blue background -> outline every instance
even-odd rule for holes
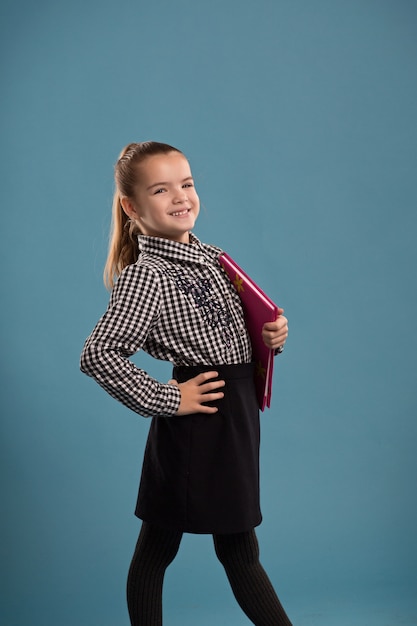
[[[1,531],[1,624],[5,626],[114,626],[128,623],[124,594],[125,577],[139,527],[133,512],[148,421],[124,409],[77,369],[84,340],[107,305],[108,295],[100,281],[106,254],[113,186],[112,165],[127,142],[152,139],[175,144],[189,156],[203,206],[195,234],[228,250],[282,307],[291,322],[286,352],[277,360],[272,409],[262,416],[262,498],[264,522],[258,530],[263,561],[295,626],[359,626],[417,624],[416,384],[417,360],[416,308],[417,96],[417,3],[411,0],[212,0],[203,4],[192,0],[36,2],[3,0],[0,7],[1,43],[2,308]],[[166,626],[249,624],[235,603],[208,537],[187,536],[165,582]],[[139,362],[164,381],[170,377],[170,368],[140,355]]]

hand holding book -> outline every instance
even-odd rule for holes
[[[281,351],[288,335],[288,321],[284,315],[284,309],[278,307],[278,318],[273,322],[269,322],[265,323],[261,333],[265,344],[271,349]]]

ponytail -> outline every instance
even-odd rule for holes
[[[169,153],[174,151],[182,154],[179,150],[167,144],[150,142],[134,143],[128,144],[122,151],[115,166],[115,182],[116,188],[113,200],[112,213],[112,219],[108,255],[103,274],[104,283],[107,288],[111,289],[124,268],[137,261],[139,253],[137,237],[140,233],[138,225],[126,215],[121,204],[121,199],[124,195],[129,198],[134,198],[134,188],[138,181],[138,170],[136,166],[150,156]]]
[[[104,283],[107,289],[112,289],[116,280],[124,268],[129,265],[135,263],[138,257],[138,244],[137,237],[140,232],[135,222],[131,220],[125,213],[121,205],[120,198],[120,194],[117,189],[113,197],[112,215],[112,221],[110,235],[108,255],[105,266],[103,275]]]

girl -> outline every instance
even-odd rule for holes
[[[127,586],[128,609],[132,626],[162,626],[162,588],[165,571],[177,553],[183,532],[212,534],[217,557],[223,565],[235,596],[243,611],[256,626],[291,626],[289,621],[259,560],[259,550],[254,528],[262,522],[259,501],[259,413],[254,388],[251,349],[239,297],[218,262],[220,249],[202,243],[191,233],[199,212],[199,202],[188,161],[180,151],[168,145],[154,142],[131,143],[123,150],[115,167],[116,192],[114,197],[112,233],[105,273],[105,284],[113,289],[108,308],[85,343],[81,358],[81,370],[91,376],[111,395],[139,414],[152,417],[145,453],[135,513],[143,522],[129,572]],[[166,384],[156,381],[128,359],[141,348],[153,356],[174,363],[173,378]],[[281,309],[277,320],[264,326],[263,339],[267,346],[281,352],[289,330]]]

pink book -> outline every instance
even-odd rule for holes
[[[253,356],[255,363],[255,385],[259,406],[262,412],[266,406],[270,407],[272,387],[272,381],[274,358],[274,351],[265,346],[261,333],[264,322],[275,321],[278,315],[278,307],[235,262],[228,254],[223,252],[219,257],[219,262],[226,272],[240,297],[244,311],[247,328],[251,339]]]

